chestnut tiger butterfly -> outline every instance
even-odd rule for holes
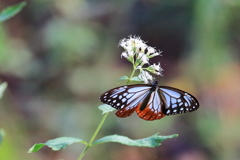
[[[158,82],[156,79],[155,82],[151,84],[141,84],[127,85],[114,88],[102,94],[100,97],[101,102],[109,105],[118,110],[115,114],[119,117],[126,117],[131,115],[135,110],[139,117],[145,120],[149,120],[150,121],[160,119],[167,115],[167,116],[172,115],[190,112],[197,110],[199,107],[199,103],[195,97],[188,93],[179,89],[167,86],[158,86]]]

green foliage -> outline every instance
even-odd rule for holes
[[[102,104],[104,105],[100,105],[98,108],[102,111],[102,115],[103,114],[114,111],[115,110],[117,110],[109,105],[105,104]]]
[[[53,149],[51,150],[57,151],[63,149],[64,149],[69,145],[75,143],[79,143],[77,142],[83,143],[87,145],[87,142],[81,139],[70,137],[59,137],[61,138],[57,138],[55,139],[49,140],[45,143],[41,143],[33,145],[29,150],[28,153],[36,152],[42,148],[42,147],[46,145],[47,146],[51,148]]]
[[[4,135],[5,135],[5,133],[3,129],[0,129],[0,145],[2,143]]]
[[[133,140],[127,137],[119,135],[114,135],[106,136],[96,141],[91,144],[89,144],[85,141],[81,139],[70,137],[62,137],[47,141],[46,143],[39,143],[34,145],[29,149],[28,153],[36,152],[40,150],[43,146],[47,146],[51,148],[53,149],[51,150],[57,151],[63,149],[64,149],[69,145],[73,144],[74,143],[82,143],[88,146],[92,146],[97,145],[103,143],[111,142],[115,142],[130,146],[145,147],[156,147],[161,145],[161,142],[167,139],[176,137],[178,136],[177,134],[166,136],[159,136],[157,132],[156,134],[146,138],[135,140]]]
[[[114,135],[106,136],[94,142],[93,142],[92,146],[95,145],[103,143],[111,142],[115,142],[130,146],[145,147],[153,147],[160,146],[162,141],[171,138],[179,136],[177,134],[166,136],[159,136],[158,133],[155,134],[149,137],[141,139],[135,140],[130,139],[127,137],[118,135]]]
[[[14,16],[22,10],[22,9],[26,4],[26,2],[24,1],[22,2],[21,2],[12,6],[9,7],[3,10],[0,14],[0,22],[2,22],[9,19]]]
[[[129,77],[127,76],[123,76],[117,80],[120,81],[129,80]]]
[[[5,82],[1,84],[0,87],[0,98],[2,98],[4,92],[7,87],[7,83]],[[2,143],[4,135],[5,135],[5,131],[2,129],[0,129],[0,145]]]
[[[131,81],[141,82],[143,81],[138,78],[140,77],[133,77],[132,76]]]
[[[7,87],[7,83],[5,82],[1,84],[0,87],[0,98],[2,98],[3,94]]]
[[[122,77],[118,79],[118,81],[122,81],[129,80],[129,78],[128,76],[122,76]],[[137,76],[136,77],[132,77],[130,80],[131,81],[142,82]]]

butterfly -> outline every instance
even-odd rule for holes
[[[199,107],[199,102],[195,97],[188,93],[179,89],[167,86],[158,86],[158,81],[156,80],[151,84],[141,84],[127,85],[114,88],[107,91],[100,96],[100,100],[104,103],[109,105],[118,110],[115,115],[122,118],[130,116],[135,110],[138,115],[142,119],[150,121],[160,119],[167,115],[167,116],[172,115],[190,112],[197,110]]]

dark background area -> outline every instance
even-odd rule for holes
[[[130,147],[115,143],[108,143],[93,147],[89,150],[83,159],[126,160],[211,160],[240,159],[240,127],[240,66],[239,61],[240,45],[240,5],[239,0],[139,0],[118,1],[102,0],[29,0],[26,7],[16,16],[0,25],[0,81],[8,83],[8,87],[0,103],[0,127],[7,133],[0,148],[0,159],[7,160],[21,159],[30,160],[76,159],[85,146],[81,144],[74,144],[61,151],[55,152],[46,147],[35,153],[26,153],[33,144],[44,142],[50,139],[63,136],[81,138],[88,141],[102,118],[102,112],[97,108],[101,103],[98,98],[102,93],[114,87],[125,84],[116,82],[123,75],[129,76],[131,72],[131,65],[125,58],[119,58],[123,49],[118,46],[118,41],[131,35],[138,35],[151,46],[163,51],[162,56],[154,58],[152,62],[161,62],[164,77],[158,77],[160,84],[175,87],[189,92],[198,98],[200,105],[200,109],[190,114],[185,114],[165,117],[157,121],[144,121],[135,115],[123,119],[116,117],[112,112],[108,117],[97,138],[108,135],[117,134],[136,139],[147,137],[158,132],[162,135],[179,134],[179,137],[164,141],[160,147],[152,148],[146,148]],[[0,0],[0,10],[22,1],[18,0]]]

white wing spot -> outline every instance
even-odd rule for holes
[[[106,96],[108,93],[105,93]]]
[[[170,113],[170,110],[169,110],[165,113],[168,114]]]
[[[123,96],[125,96],[129,93],[124,93]]]
[[[173,110],[174,113],[178,112],[177,111],[177,109]]]
[[[171,98],[171,101],[174,105],[176,103],[176,99],[175,98]]]
[[[122,105],[121,108],[122,110],[124,107],[124,105]]]
[[[125,97],[128,98],[129,98],[133,96],[133,94],[129,94]]]
[[[188,103],[186,102],[185,101],[185,106],[188,107]]]
[[[183,108],[179,109],[182,111],[185,109]]]
[[[115,100],[112,102],[115,103],[117,101]]]
[[[116,98],[118,95],[117,94],[112,97],[112,98]]]
[[[125,98],[123,98],[122,100],[123,104],[127,99]]]
[[[120,106],[120,103],[117,103],[117,106]]]
[[[122,95],[121,96],[120,94],[119,99],[122,99]]]
[[[174,104],[173,103],[172,108],[176,108],[177,106],[178,105]]]

